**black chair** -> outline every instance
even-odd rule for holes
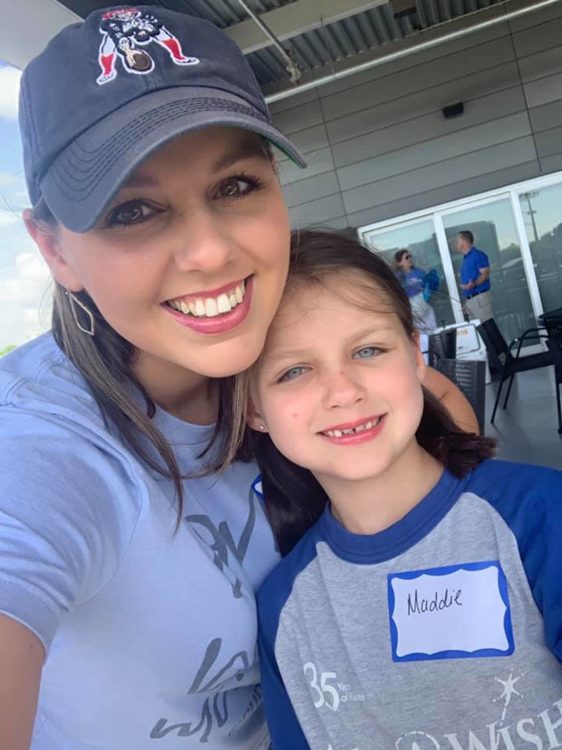
[[[501,394],[503,383],[509,378],[508,387],[503,406],[506,410],[515,374],[522,372],[553,365],[553,356],[551,352],[547,351],[529,355],[520,356],[523,344],[533,340],[537,341],[548,339],[547,335],[536,328],[527,330],[508,345],[500,331],[493,318],[482,323],[477,329],[487,349],[491,370],[495,364],[500,373],[499,384],[490,422],[493,424]],[[516,347],[515,357],[511,352]]]
[[[484,434],[485,416],[485,389],[486,365],[485,361],[469,360],[463,360],[443,358],[436,360],[434,367],[458,386],[470,403],[476,414],[479,426],[480,434]]]
[[[555,373],[555,387],[557,400],[558,434],[562,436],[562,415],[560,391],[560,387],[562,384],[562,307],[555,310],[543,313],[541,320],[548,334],[547,346],[553,358]]]
[[[435,367],[438,359],[455,359],[456,355],[456,340],[457,330],[455,328],[444,330],[438,333],[432,334],[428,336],[428,362],[430,366]]]

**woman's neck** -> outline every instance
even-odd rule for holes
[[[218,387],[216,381],[205,376],[188,371],[183,368],[144,354],[138,355],[133,365],[134,374],[156,404],[167,412],[187,422],[203,425],[210,424],[216,421],[218,409]]]
[[[348,531],[359,534],[375,534],[389,527],[401,519],[424,498],[437,483],[443,471],[443,466],[429,454],[414,440],[398,460],[381,475],[359,481],[338,480],[332,477],[317,477],[331,500],[332,513]]]

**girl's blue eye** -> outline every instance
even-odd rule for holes
[[[354,353],[354,358],[363,359],[368,359],[373,357],[377,355],[380,351],[379,349],[373,346],[366,346],[368,347],[363,347]]]
[[[295,366],[286,371],[280,378],[278,382],[285,382],[293,380],[297,378],[307,370],[304,366]]]

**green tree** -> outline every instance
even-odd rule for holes
[[[0,357],[4,356],[5,355],[16,348],[16,345],[10,344],[0,350]]]

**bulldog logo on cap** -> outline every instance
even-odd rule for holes
[[[152,14],[133,8],[109,10],[103,14],[99,30],[103,37],[100,47],[98,59],[102,72],[97,79],[98,85],[102,85],[115,79],[117,75],[116,66],[117,55],[121,59],[125,72],[144,75],[150,73],[155,67],[154,60],[145,50],[140,48],[155,42],[166,50],[176,65],[194,65],[200,62],[198,58],[185,56],[178,39]]]

